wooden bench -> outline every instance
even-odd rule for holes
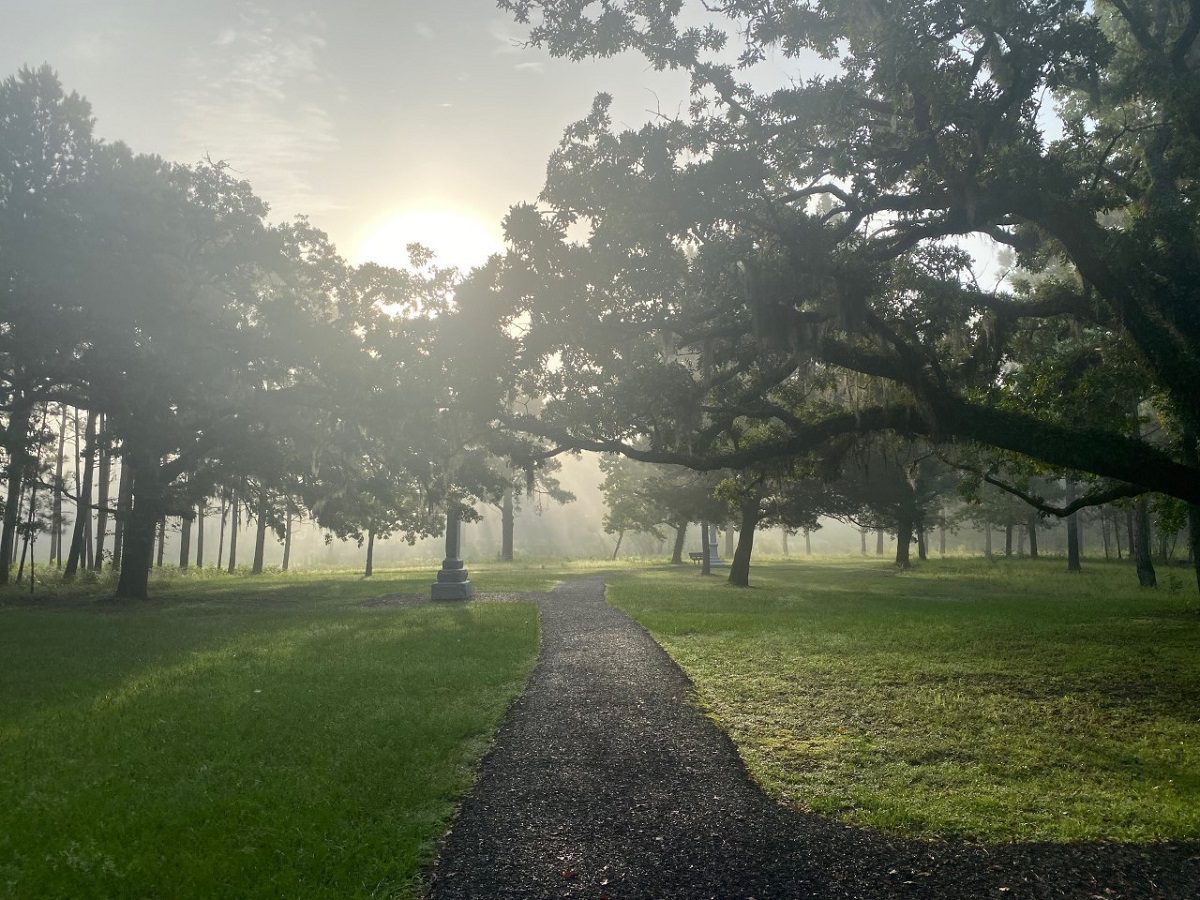
[[[691,561],[697,564],[702,563],[704,556],[703,552],[694,551],[689,553],[689,557]]]

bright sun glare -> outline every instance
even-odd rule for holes
[[[412,243],[420,243],[434,252],[437,265],[458,267],[463,272],[486,261],[491,254],[503,251],[503,245],[498,229],[491,229],[470,216],[447,210],[411,210],[384,220],[371,229],[358,248],[357,258],[359,263],[368,261],[399,268],[407,268],[409,264],[407,246]]]

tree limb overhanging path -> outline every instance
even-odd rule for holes
[[[765,898],[1192,897],[1200,881],[1200,858],[1194,845],[979,845],[905,841],[789,809],[766,797],[749,778],[730,740],[690,702],[691,684],[679,668],[637,623],[604,602],[604,580],[594,577],[570,581],[549,594],[535,595],[543,625],[540,660],[523,696],[514,704],[442,849],[430,889],[433,900],[460,898]]]

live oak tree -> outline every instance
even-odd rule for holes
[[[1186,0],[1054,0],[941,2],[858,0],[766,3],[729,0],[710,6],[720,28],[682,28],[677,3],[504,0],[538,45],[571,59],[638,50],[656,67],[682,68],[693,75],[694,101],[688,115],[628,131],[613,129],[605,96],[566,135],[550,162],[540,207],[515,210],[508,228],[524,267],[511,310],[531,322],[522,344],[527,366],[558,401],[527,427],[567,443],[704,467],[733,466],[798,454],[846,431],[890,430],[940,441],[976,441],[1191,503],[1192,540],[1200,540],[1200,229],[1197,169],[1200,162],[1200,4]],[[1007,375],[1021,366],[1021,337],[1048,324],[1065,323],[1125,342],[1173,424],[1171,444],[1150,443],[1108,417],[1073,424],[1020,404]],[[847,410],[793,402],[788,395],[798,370],[814,364],[889,380],[902,390],[888,402]],[[968,250],[982,242],[1012,247],[1024,269],[1053,273],[1035,285],[980,285]],[[797,67],[823,58],[828,74],[757,92],[745,70],[769,55]],[[775,431],[773,439],[742,448],[728,435],[749,420]],[[556,342],[563,370],[546,372],[545,361]],[[741,44],[730,62],[727,32],[736,29]],[[569,225],[588,234],[580,246],[566,240]]]

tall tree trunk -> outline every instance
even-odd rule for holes
[[[789,534],[786,527],[781,529],[782,545],[782,553],[785,558],[790,557],[789,538]]]
[[[290,496],[287,500],[286,510],[284,543],[281,570],[285,572],[289,571],[292,540],[292,530],[293,514]]]
[[[262,574],[264,566],[268,503],[267,490],[260,486],[259,493],[256,526],[256,534],[254,554],[252,564],[252,574]]]
[[[204,546],[205,512],[206,500],[202,500],[196,507],[196,559],[195,564],[198,569],[202,569],[204,565]]]
[[[1109,520],[1102,506],[1100,513],[1101,537],[1106,562],[1111,559],[1110,544],[1110,537]]]
[[[86,442],[83,456],[88,461],[86,465],[80,462],[83,467],[82,480],[79,487],[75,519],[71,544],[63,576],[65,580],[72,580],[76,575],[81,563],[86,557],[85,549],[86,525],[90,522],[93,467],[90,463],[94,445],[93,431],[97,413],[89,411],[86,426]]]
[[[1026,553],[1027,528],[1020,525],[1014,525],[1017,539],[1017,556],[1024,557]]]
[[[123,563],[124,532],[131,513],[133,492],[133,469],[128,463],[127,458],[123,454],[121,462],[121,471],[118,483],[118,493],[117,512],[114,533],[113,558],[113,567],[118,570]]]
[[[373,528],[369,528],[366,555],[366,562],[365,566],[364,577],[371,577],[373,574],[373,554],[375,538],[375,532]]]
[[[9,416],[8,427],[3,431],[4,445],[8,458],[8,465],[3,522],[0,532],[0,585],[9,583],[12,560],[16,549],[20,518],[20,503],[30,459],[27,451],[30,426],[33,412],[32,405],[21,399],[15,403]]]
[[[993,555],[992,526],[990,522],[985,522],[984,527],[984,553],[986,558],[990,559]]]
[[[1011,557],[1013,553],[1013,527],[1012,523],[1007,523],[1005,526],[1005,548],[1004,553],[1005,557]]]
[[[809,529],[804,529],[803,534],[805,545],[805,550],[806,556],[812,556],[811,535]]]
[[[748,587],[750,566],[754,540],[760,513],[760,497],[756,494],[751,497],[743,500],[740,506],[740,525],[737,545],[730,564],[728,580],[729,584],[740,587]]]
[[[676,526],[676,532],[672,551],[671,564],[682,565],[682,554],[685,544],[688,522],[682,522]]]
[[[939,555],[944,558],[946,554],[947,536],[947,530],[944,521],[939,523]]]
[[[133,451],[126,450],[123,463],[130,467],[132,488],[128,519],[125,525],[121,567],[117,590],[117,598],[127,600],[144,600],[148,595],[148,578],[154,551],[156,529],[163,516],[165,501],[165,491],[158,468],[158,462],[153,457],[138,459]]]
[[[616,561],[623,539],[624,533],[624,529],[621,529],[618,533],[618,537],[611,559]]]
[[[1155,571],[1151,557],[1148,499],[1142,494],[1128,513],[1129,524],[1131,536],[1131,554],[1134,559],[1139,585],[1143,587],[1156,587],[1157,583]]]
[[[1037,559],[1039,555],[1038,544],[1038,517],[1036,513],[1032,513],[1028,521],[1027,528],[1029,543],[1029,554],[1031,559]]]
[[[1118,561],[1123,560],[1123,550],[1121,540],[1120,524],[1117,512],[1115,509],[1111,511],[1112,519],[1112,523],[1113,537]]]
[[[884,530],[881,528],[876,530],[876,555],[881,557],[884,553],[885,539]]]
[[[66,407],[60,404],[59,409],[59,424],[58,441],[56,458],[51,533],[51,559],[57,568],[62,568],[63,515],[64,469],[66,426]]]
[[[111,470],[111,452],[106,417],[101,416],[99,430],[99,465],[97,503],[98,507],[97,514],[94,559],[94,567],[96,571],[102,571],[107,533],[109,515],[108,511]]]
[[[1080,540],[1078,514],[1073,514],[1067,517],[1067,546],[1068,572],[1081,572],[1081,544]],[[1075,495],[1074,487],[1069,483],[1066,497],[1067,503],[1073,502]]]
[[[912,541],[914,525],[910,513],[902,509],[897,520],[897,543],[895,561],[896,568],[907,569],[911,568],[910,557],[910,546]]]
[[[709,542],[709,523],[706,521],[701,521],[701,550],[702,554],[701,565],[701,572],[702,576],[712,575]]]
[[[228,574],[233,574],[236,569],[237,540],[240,523],[240,499],[236,490],[231,493],[230,506],[230,530],[229,555],[227,569]]]
[[[158,525],[157,551],[155,567],[159,568],[163,567],[165,552],[166,524],[166,515],[161,515]]]
[[[187,570],[189,566],[191,545],[191,537],[193,520],[191,515],[185,514],[182,519],[181,524],[179,562],[179,568],[182,570]]]
[[[225,535],[229,509],[228,508],[228,502],[229,496],[228,489],[222,490],[220,514],[219,544],[218,551],[217,569],[223,568],[224,557]]]
[[[501,559],[506,562],[514,561],[515,514],[514,507],[513,488],[511,482],[505,485],[502,500],[501,514],[502,536]]]
[[[866,536],[868,532],[867,528],[859,527],[860,539],[860,548],[862,556],[866,556],[868,551],[867,546],[867,540]]]
[[[919,523],[916,527],[916,532],[918,551],[918,557],[919,561],[927,561],[927,544],[925,527],[923,523]]]

